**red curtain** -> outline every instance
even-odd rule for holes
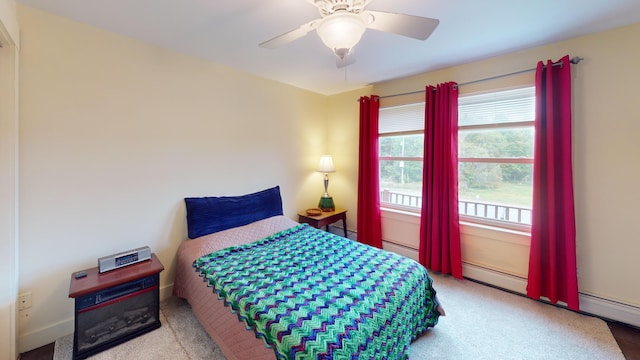
[[[379,97],[373,95],[369,97],[360,97],[360,104],[359,156],[358,177],[357,229],[357,241],[382,249],[382,238],[380,204],[379,177],[379,168],[378,157],[379,153],[378,138]]]
[[[579,311],[579,305],[576,260],[576,237],[572,173],[571,94],[570,60],[568,54],[555,64],[548,59],[546,65],[539,61],[536,71],[536,107],[534,153],[532,218],[531,241],[527,293],[529,297],[536,299],[547,297],[554,305],[558,301],[566,302],[571,310]]]
[[[457,278],[462,278],[462,269],[458,204],[458,96],[457,83],[449,82],[435,86],[426,86],[424,157],[423,174],[423,198],[420,228],[419,262],[429,269],[446,274],[451,274]]]

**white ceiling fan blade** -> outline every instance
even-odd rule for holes
[[[439,24],[439,20],[435,19],[416,16],[403,14],[375,11],[365,11],[375,17],[372,23],[367,26],[369,28],[385,32],[395,33],[396,34],[421,40],[426,40]]]
[[[320,22],[320,20],[318,19],[302,25],[298,28],[288,32],[275,37],[259,44],[259,46],[269,49],[274,49],[281,46],[289,43],[295,40],[304,36],[310,32],[316,29]]]

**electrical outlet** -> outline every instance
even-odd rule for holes
[[[18,309],[21,310],[27,309],[32,307],[32,293],[30,292],[26,292],[28,293],[19,294],[18,299]]]
[[[30,310],[28,309],[22,309],[24,310],[19,310],[19,318],[23,321],[24,321],[30,318]]]

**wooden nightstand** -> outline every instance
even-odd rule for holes
[[[322,212],[321,215],[313,216],[307,215],[305,211],[299,212],[299,218],[298,223],[306,223],[314,227],[319,229],[325,226],[325,228],[328,232],[328,226],[333,223],[342,220],[344,231],[344,236],[347,237],[346,212],[348,211],[345,209],[336,208],[335,211],[327,212]]]
[[[72,274],[70,284],[69,297],[75,299],[75,322],[73,359],[83,359],[142,334],[155,329],[161,326],[159,315],[159,273],[165,269],[156,255],[152,254],[151,259],[100,274],[98,267],[93,268]],[[77,273],[87,274],[83,277],[75,278]]]

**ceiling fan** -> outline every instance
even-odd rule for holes
[[[354,63],[354,58],[349,56],[353,48],[359,41],[367,28],[383,31],[421,40],[426,40],[439,24],[440,20],[410,15],[386,12],[365,10],[365,7],[373,0],[305,0],[318,8],[321,18],[302,25],[298,28],[275,37],[259,44],[259,46],[270,49],[274,49],[304,36],[310,32],[315,30],[325,45],[331,49],[337,58],[337,66],[342,67]]]

